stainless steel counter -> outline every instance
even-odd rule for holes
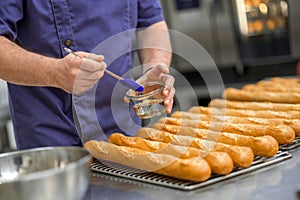
[[[133,200],[135,199],[150,200],[166,199],[175,200],[183,199],[182,200],[216,199],[229,200],[239,199],[247,200],[245,199],[258,200],[262,199],[281,200],[300,199],[297,196],[297,190],[300,189],[300,148],[289,152],[293,153],[293,157],[274,166],[262,169],[242,177],[238,177],[200,189],[191,191],[183,191],[149,184],[97,173],[92,172],[90,184],[84,200],[94,200],[98,199],[115,200]]]

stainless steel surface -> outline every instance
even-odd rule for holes
[[[246,73],[247,67],[254,66],[275,65],[292,62],[300,58],[300,29],[299,22],[300,16],[298,10],[300,4],[298,0],[247,1],[244,2],[252,2],[260,5],[254,9],[250,9],[249,5],[245,6],[241,9],[237,9],[235,5],[241,5],[245,0],[230,0],[226,1],[214,0],[201,0],[198,7],[183,9],[176,9],[177,2],[184,2],[184,0],[172,1],[162,0],[165,17],[169,28],[184,34],[195,40],[198,44],[202,45],[207,52],[213,59],[219,69],[235,69],[240,76]],[[198,62],[196,66],[192,66],[190,60],[187,61],[187,56],[178,55],[174,54],[172,67],[183,73],[194,72],[195,68],[202,71],[211,69],[211,65],[207,61],[207,56],[194,47],[186,44],[182,41],[171,37],[174,52],[178,52],[178,48],[182,52],[187,52],[183,55],[189,55],[193,58],[199,58],[202,62]],[[251,34],[241,34],[239,27],[238,12],[245,17],[245,27],[249,30],[257,30],[259,31]],[[281,71],[277,71],[279,76]],[[267,13],[263,12],[267,9]]]
[[[222,1],[203,0],[198,8],[195,8],[183,10],[176,10],[176,1],[169,1],[165,0],[161,1],[163,5],[165,17],[170,29],[183,33],[190,37],[200,44],[214,60],[216,64],[222,67],[230,66],[234,65],[238,57],[238,53],[236,48],[234,30],[231,21],[228,2]],[[172,40],[172,47],[174,52],[178,52],[178,49],[187,53],[184,55],[191,55],[191,57],[197,57],[202,61],[195,66],[192,66],[180,57],[175,55],[173,59],[175,64],[172,66],[181,72],[186,72],[195,71],[194,67],[198,69],[205,70],[211,69],[211,66],[205,53],[192,49],[192,47],[179,40]]]
[[[216,61],[218,65],[223,67],[235,65],[238,71],[242,71],[243,67],[239,63],[240,61],[237,42],[234,28],[234,24],[232,23],[231,8],[231,3],[224,1],[215,0],[214,3],[216,4],[211,4],[211,11],[213,14],[211,15],[215,17],[214,31],[216,43],[215,51],[219,52],[215,55],[220,58]]]
[[[213,175],[209,180],[202,182],[197,182],[187,181],[165,176],[150,172],[146,172],[124,166],[118,164],[105,161],[100,161],[100,162],[96,160],[92,163],[91,168],[94,171],[112,175],[144,182],[150,183],[162,186],[179,189],[186,190],[192,190],[205,187],[210,185],[216,183],[238,176],[246,175],[246,174],[265,167],[271,167],[275,164],[284,160],[291,158],[292,155],[287,152],[278,152],[274,157],[268,158],[256,157],[252,165],[248,168],[243,169],[239,168],[234,169],[230,174],[223,176],[217,175]]]
[[[236,15],[238,19],[239,28],[239,32],[246,37],[267,34],[276,32],[277,33],[282,31],[286,31],[287,27],[286,26],[286,22],[288,18],[288,7],[287,0],[255,1],[247,0],[249,1],[241,0],[235,0],[235,5],[237,14]]]
[[[280,200],[284,199],[289,200],[298,200],[297,192],[300,181],[300,147],[291,151],[292,155],[292,158],[276,164],[271,167],[263,168],[261,170],[257,170],[244,176],[239,176],[205,187],[205,188],[188,191],[174,189],[159,186],[142,182],[96,172],[91,172],[91,182],[85,197],[84,200],[96,200],[100,199],[111,200],[130,200],[134,199],[143,200],[154,200],[158,199],[169,200],[197,200],[201,199],[212,200],[216,200],[220,199],[225,200]]]
[[[89,153],[80,147],[45,147],[34,149],[0,154],[0,200],[14,200],[18,199],[27,200],[76,200],[82,199],[88,186],[89,180],[90,166],[91,157]]]
[[[10,121],[10,115],[9,106],[7,105],[2,105],[4,106],[0,106],[0,123],[6,123],[9,119]]]
[[[10,150],[11,148],[10,139],[9,135],[10,133],[8,129],[8,122],[9,122],[11,118],[10,114],[9,107],[8,105],[0,105],[0,152],[4,152]]]
[[[166,20],[170,29],[183,33],[190,37],[203,46],[206,51],[213,59],[218,66],[223,68],[226,67],[231,67],[235,65],[239,56],[237,46],[234,30],[230,14],[232,14],[230,10],[231,2],[215,0],[202,0],[199,7],[195,8],[180,10],[176,10],[176,1],[171,1],[163,0],[162,3]],[[183,60],[187,58],[180,59],[180,57],[175,55],[173,59],[175,64],[171,66],[182,72],[186,72],[195,71],[194,67],[201,70],[208,70],[212,68],[206,60],[208,59],[206,55],[193,47],[179,40],[172,40],[172,47],[175,52],[180,52],[176,49],[179,49],[192,57],[198,58],[202,61],[193,67]]]
[[[298,199],[300,199],[300,183],[298,186],[297,195]]]

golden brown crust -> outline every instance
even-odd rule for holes
[[[215,115],[199,114],[187,112],[183,112],[177,111],[172,114],[171,117],[177,118],[181,118],[193,120],[211,121],[216,122],[222,122],[220,121],[236,124],[254,124],[267,126],[272,125],[285,125],[290,126],[294,130],[296,135],[300,137],[300,120],[298,119],[292,119],[272,118],[273,119],[265,118],[248,117],[238,116],[240,117],[234,116],[229,116]]]
[[[299,93],[300,91],[300,87],[298,86],[292,86],[292,85],[288,87],[287,86],[280,83],[273,82],[261,81],[255,84],[248,84],[242,87],[242,90],[251,91],[261,90],[275,92],[290,92]]]
[[[208,152],[204,158],[210,166],[212,170],[213,173],[218,174],[224,175],[228,174],[233,170],[233,166],[234,164],[232,158],[225,152]]]
[[[252,91],[241,90],[233,88],[228,88],[223,92],[222,97],[225,99],[239,101],[253,101],[264,102],[285,103],[300,103],[300,94],[295,92],[274,92],[262,91],[258,90],[254,92]]]
[[[271,82],[279,83],[287,85],[292,85],[296,86],[294,85],[300,86],[300,82],[299,78],[285,78],[279,77],[275,77],[268,80]]]
[[[233,168],[233,162],[231,158],[227,153],[223,152],[208,152],[194,148],[164,143],[162,142],[147,140],[142,138],[136,137],[127,137],[119,133],[114,133],[109,137],[109,141],[117,145],[121,146],[125,146],[132,147],[148,151],[162,154],[166,154],[170,155],[184,159],[195,157],[202,157],[207,161],[211,168],[213,173],[225,175],[231,172]]]
[[[174,144],[178,145],[191,147],[204,150],[209,152],[213,151],[214,152],[226,152],[231,157],[233,161],[235,166],[242,167],[248,167],[253,163],[254,155],[251,149],[252,148],[224,144],[222,143],[186,136],[176,135],[162,131],[157,130],[150,128],[141,128],[137,134],[140,137],[145,138],[151,140]]]
[[[266,157],[273,157],[278,151],[278,143],[273,137],[269,136],[262,136],[258,137],[248,136],[230,133],[222,132],[218,132],[205,129],[192,128],[166,124],[158,124],[158,123],[151,126],[155,129],[159,130],[166,131],[173,134],[189,136],[202,139],[219,142],[221,143],[239,146],[243,146],[251,148],[254,154],[254,155]]]
[[[98,159],[111,161],[131,167],[144,170],[146,171],[150,171],[169,176],[186,180],[197,181],[205,181],[210,177],[211,173],[211,169],[205,160],[200,158],[180,159],[173,156],[162,154],[157,154],[149,152],[134,148],[122,146],[118,146],[113,144],[102,141],[88,141],[84,146],[91,154],[93,156]]]
[[[295,138],[295,131],[290,127],[285,125],[269,126],[260,125],[252,124],[236,124],[224,122],[212,122],[195,120],[172,118],[168,117],[164,117],[157,122],[164,124],[170,124],[180,126],[197,128],[202,129],[207,129],[222,132],[237,133],[237,134],[253,136],[262,136],[269,135],[275,138],[279,144],[288,144],[292,142]]]
[[[184,159],[186,158],[197,157],[201,156],[200,151],[194,148],[189,148],[181,146],[169,144],[157,141],[152,141],[148,140],[138,137],[127,137],[119,133],[112,133],[109,138],[109,142],[121,146],[126,146],[140,149],[146,151],[158,153],[167,154]]]
[[[296,135],[300,136],[300,79],[289,79],[276,77],[266,81],[260,81],[255,84],[245,85],[242,89],[228,88],[222,93],[224,99],[216,99],[211,101],[208,108],[197,106],[190,108],[189,112],[174,112],[171,117],[162,118],[150,128],[141,128],[138,132],[138,137],[129,137],[116,133],[112,134],[109,139],[113,144],[105,142],[89,141],[84,145],[94,157],[118,163],[132,167],[165,175],[192,181],[204,181],[208,179],[212,172],[218,174],[227,174],[231,172],[234,165],[238,167],[249,167],[254,159],[254,155],[268,157],[274,156],[278,151],[278,144],[287,144],[293,141]]]
[[[265,110],[260,111],[258,110],[252,110],[232,109],[228,108],[224,109],[209,107],[195,106],[190,108],[188,112],[199,114],[215,115],[228,116],[246,117],[267,118],[271,118],[292,119],[299,119],[300,117],[300,112],[298,111],[287,111],[283,112],[279,111]]]
[[[300,104],[289,104],[281,103],[261,102],[249,102],[231,101],[223,99],[214,99],[209,103],[209,107],[223,108],[230,109],[252,110],[261,110],[280,111],[300,111]]]

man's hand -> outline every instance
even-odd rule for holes
[[[105,70],[107,66],[102,55],[96,55],[91,53],[79,52],[75,52],[78,56],[70,54],[63,58],[59,59],[60,65],[59,73],[57,73],[57,87],[61,88],[67,92],[75,94],[80,94],[94,86],[100,78],[102,78]]]
[[[173,105],[173,100],[175,93],[175,89],[173,85],[174,85],[175,80],[173,76],[169,75],[169,67],[163,63],[162,63],[155,66],[149,70],[141,77],[137,80],[138,83],[143,84],[148,82],[159,81],[164,83],[165,85],[165,87],[163,91],[163,95],[165,96],[164,104],[166,108],[166,111],[168,114],[171,113]]]
[[[104,56],[81,52],[75,52],[80,56],[76,56],[72,54],[60,59],[44,56],[24,49],[9,40],[3,36],[0,36],[0,78],[10,83],[27,86],[55,87],[63,90],[69,93],[79,94],[93,87],[103,75],[107,65],[103,62]]]

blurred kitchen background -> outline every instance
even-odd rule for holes
[[[165,15],[169,28],[183,33],[191,37],[203,46],[216,63],[226,87],[240,87],[245,84],[258,81],[267,77],[276,76],[295,76],[297,63],[300,56],[300,11],[300,0],[162,0]],[[174,55],[172,66],[186,77],[193,87],[197,95],[198,101],[200,105],[207,105],[211,98],[215,98],[220,97],[221,89],[217,84],[214,90],[209,96],[207,87],[199,73],[195,68],[200,69],[203,74],[208,74],[212,67],[200,62],[194,67],[179,56]],[[173,48],[175,52],[177,48],[184,49],[195,56],[199,56],[196,51],[182,43],[178,45],[173,40]],[[185,91],[184,86],[181,88],[181,83],[177,83],[177,92]]]
[[[265,78],[275,76],[295,76],[297,64],[300,57],[300,10],[300,0],[162,0],[165,17],[170,29],[178,31],[185,34],[193,39],[203,46],[216,63],[226,87],[240,87],[245,84],[258,81]],[[198,70],[209,76],[210,72],[212,68],[205,62],[198,62],[197,66],[193,66],[183,58],[175,54],[173,57],[172,67],[182,74],[192,86],[196,94],[199,105],[207,105],[211,98],[220,98],[222,88],[218,83],[212,86],[214,89],[210,94],[205,83]],[[8,108],[7,92],[5,82],[0,80],[0,151],[4,151],[15,148]],[[195,57],[202,56],[191,46],[187,46],[183,43],[177,41],[173,41],[173,50],[178,48]],[[189,94],[187,93],[184,101],[186,105],[179,105],[177,98],[174,105],[174,110],[190,107]],[[177,80],[175,84],[178,94],[183,94],[186,90],[185,84]]]

